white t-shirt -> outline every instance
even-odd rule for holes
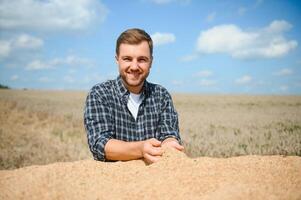
[[[130,111],[132,115],[135,119],[136,120],[138,113],[139,107],[142,101],[140,97],[141,97],[141,94],[138,94],[130,93],[128,101],[127,106]]]

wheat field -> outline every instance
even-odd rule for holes
[[[294,155],[301,156],[301,96],[258,96],[236,95],[207,95],[173,94],[174,103],[179,115],[180,130],[185,148],[185,153],[191,157],[207,156],[212,157],[229,157],[243,155]],[[83,124],[83,109],[87,92],[81,91],[50,91],[28,90],[0,90],[0,169],[13,169],[31,165],[52,163],[62,161],[72,161],[92,158],[88,148],[85,130]]]

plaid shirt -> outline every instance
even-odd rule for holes
[[[120,75],[117,79],[104,82],[96,85],[92,88],[87,97],[84,116],[84,122],[87,134],[89,147],[95,160],[105,161],[105,155],[104,148],[109,139],[115,139],[125,141],[143,141],[151,138],[155,138],[161,141],[169,137],[175,137],[181,144],[178,125],[178,117],[173,105],[171,96],[166,89],[159,85],[153,84],[145,81],[141,95],[142,101],[141,105],[139,107],[137,119],[133,117],[127,106],[127,102],[130,94],[123,84]]]

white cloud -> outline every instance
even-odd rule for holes
[[[284,68],[274,73],[275,75],[280,76],[285,76],[293,74],[293,70],[288,68]]]
[[[23,34],[7,39],[3,40],[5,39],[0,40],[0,60],[10,57],[14,56],[14,53],[21,51],[28,53],[30,51],[40,49],[44,44],[43,40],[37,37],[31,36],[27,34]]]
[[[211,12],[213,13],[208,14],[206,18],[206,22],[208,22],[208,23],[213,21],[214,20],[216,16],[216,12]]]
[[[247,84],[251,82],[252,81],[252,77],[248,75],[245,75],[241,77],[235,80],[237,81],[234,81],[238,84]]]
[[[77,57],[73,55],[70,55],[65,58],[56,58],[50,61],[50,64],[53,66],[65,65],[74,66],[82,66],[84,65],[88,66],[92,66],[93,64],[91,60],[84,58]]]
[[[214,86],[218,83],[214,80],[202,79],[199,83],[200,86],[211,87],[209,86]]]
[[[174,34],[170,33],[160,33],[158,32],[152,35],[151,36],[152,39],[155,46],[163,45],[166,44],[175,42],[176,38]]]
[[[37,49],[43,46],[44,43],[42,39],[25,34],[21,34],[13,41],[13,45],[15,48],[32,49]]]
[[[195,76],[200,77],[208,77],[212,75],[213,74],[212,71],[207,70],[203,70],[198,72],[195,74]]]
[[[10,80],[15,81],[19,79],[19,76],[18,75],[14,75],[12,76],[11,76]]]
[[[298,43],[294,40],[288,40],[284,37],[283,33],[288,30],[293,26],[287,22],[283,20],[277,21],[278,20],[272,22],[269,26],[257,31],[245,31],[233,24],[223,25],[216,26],[210,29],[201,32],[198,38],[197,43],[197,51],[200,53],[226,53],[231,55],[232,57],[241,59],[258,58],[275,58],[280,57],[285,55],[297,47]]]
[[[73,55],[70,55],[64,58],[55,58],[51,60],[47,61],[35,60],[31,62],[27,65],[25,69],[28,70],[36,70],[51,69],[55,68],[59,66],[66,66],[79,67],[77,66],[89,67],[94,66],[94,64],[91,60],[84,58],[77,57]]]
[[[198,59],[199,55],[197,54],[192,54],[184,56],[179,59],[181,62],[190,62],[194,60]]]
[[[20,1],[16,0],[1,0],[0,9],[0,29],[11,30],[51,30],[55,31],[62,30],[76,30],[83,29],[94,21],[104,21],[105,18],[108,12],[107,8],[98,0],[45,0],[41,1],[33,0],[24,0]]]
[[[8,41],[0,40],[0,60],[9,56],[11,52],[11,43]]]
[[[270,24],[269,26],[265,28],[268,33],[273,34],[281,33],[285,31],[289,31],[292,27],[292,25],[284,20],[276,20],[271,23]]]
[[[54,67],[49,63],[44,62],[39,60],[35,60],[31,62],[26,66],[26,68],[24,69],[29,70],[37,70],[50,69]]]

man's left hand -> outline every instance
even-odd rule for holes
[[[168,138],[164,140],[161,145],[163,148],[168,147],[173,148],[177,150],[182,151],[184,150],[184,147],[178,143],[178,141],[174,138]]]

